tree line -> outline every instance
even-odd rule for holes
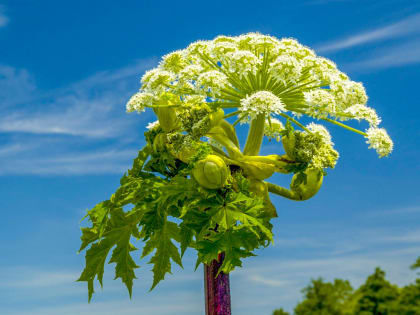
[[[364,283],[355,291],[348,280],[336,279],[332,282],[326,282],[322,278],[312,279],[309,285],[302,289],[304,299],[295,306],[293,315],[420,315],[420,278],[415,279],[415,282],[400,288],[396,285],[390,283],[385,277],[385,273],[381,268],[377,267],[373,274],[369,275]],[[273,311],[272,315],[292,315],[289,313],[280,308]],[[420,268],[420,256],[415,263],[410,267],[412,270]]]

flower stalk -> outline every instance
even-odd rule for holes
[[[264,134],[265,115],[263,114],[259,114],[256,118],[252,119],[249,129],[248,137],[247,138],[243,153],[246,155],[258,155],[259,153],[263,138]]]
[[[219,269],[223,262],[225,254],[220,252],[218,255],[218,259],[213,261],[210,265],[204,264],[204,279],[205,299],[206,315],[231,315],[231,303],[230,292],[229,273],[221,272],[217,275]]]

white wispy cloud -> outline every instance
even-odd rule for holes
[[[61,175],[78,174],[122,174],[129,166],[143,140],[139,138],[150,119],[148,113],[141,115],[134,114],[128,115],[125,111],[125,104],[128,99],[139,87],[139,79],[144,71],[155,64],[155,59],[151,58],[113,71],[102,71],[61,88],[45,91],[38,89],[32,76],[24,69],[20,70],[7,66],[0,66],[0,134],[4,135],[5,143],[0,148],[0,175],[9,174]]]
[[[79,303],[64,303],[61,305],[37,307],[33,307],[29,310],[31,315],[72,315],[76,314],[81,315],[126,315],[151,314],[157,315],[178,314],[195,315],[205,308],[200,302],[202,297],[194,293],[182,294],[182,292],[167,293],[164,298],[160,297],[156,298],[149,298],[147,302],[143,299],[140,301],[121,299],[107,302],[94,302],[90,304],[81,302]],[[10,315],[28,315],[28,310],[17,311],[13,310],[5,310]]]
[[[326,43],[319,45],[316,49],[318,52],[323,53],[338,51],[361,45],[388,39],[400,38],[404,36],[420,33],[420,13],[408,17],[398,22],[389,25],[353,35],[346,38]]]
[[[18,278],[13,279],[10,281],[4,281],[0,284],[0,288],[12,288],[33,289],[37,289],[45,287],[54,287],[67,284],[73,282],[80,276],[76,273],[72,273],[64,270],[56,271],[49,271],[35,270],[31,268],[18,268],[8,268],[9,277],[5,273],[3,276],[4,279],[10,278],[10,274],[18,275]]]
[[[6,16],[5,11],[5,7],[2,5],[0,5],[0,28],[6,26],[8,24],[9,20],[10,19]]]
[[[29,147],[25,148],[20,144],[18,143],[16,144],[9,144],[1,146],[0,147],[0,157],[9,156],[26,150],[30,148]]]
[[[283,248],[286,247],[296,247],[307,248],[309,247],[314,248],[325,247],[326,243],[323,242],[312,238],[306,237],[298,237],[293,239],[287,238],[283,238],[275,239],[274,242],[274,246]]]
[[[403,66],[411,64],[416,64],[420,62],[420,36],[413,40],[400,44],[379,49],[373,52],[370,57],[367,57],[361,61],[349,62],[343,66],[347,70],[363,72],[364,71],[369,71],[373,69],[384,69]]]
[[[380,240],[384,242],[389,242],[408,243],[412,243],[419,244],[420,246],[420,231],[416,230],[414,231],[409,231],[405,233],[398,235],[391,235],[385,236]]]
[[[28,91],[31,91],[30,95],[19,101],[21,106],[12,110],[3,111],[0,121],[0,132],[19,132],[39,134],[62,134],[92,137],[116,137],[132,126],[133,120],[128,118],[124,111],[124,106],[130,94],[138,84],[138,77],[155,62],[152,58],[115,71],[104,71],[63,88],[51,91],[37,91],[29,79],[27,72],[23,70],[19,71],[10,67],[0,67],[0,73],[8,74],[0,83],[0,87],[4,87],[7,92],[0,92],[0,100],[2,104],[17,103],[16,96],[23,91],[23,95],[28,95]]]
[[[11,106],[25,102],[30,100],[34,93],[36,89],[35,81],[26,69],[18,69],[5,65],[0,65],[0,110],[4,110]]]
[[[291,283],[290,281],[278,280],[272,277],[263,277],[260,275],[249,275],[248,277],[250,281],[263,284],[263,285],[277,287],[282,287],[287,286]]]
[[[81,151],[77,150],[72,150],[62,145],[58,145],[58,152],[61,148],[66,151],[62,153],[57,153],[53,151],[45,155],[45,151],[48,146],[47,141],[41,145],[40,143],[37,148],[28,149],[26,154],[20,154],[23,149],[21,145],[10,146],[4,149],[4,154],[0,151],[0,158],[2,162],[0,165],[0,175],[12,174],[21,175],[25,174],[40,175],[71,175],[94,174],[123,174],[131,165],[132,160],[138,155],[136,149],[121,149],[116,143],[115,148],[104,149],[102,148],[96,150],[90,149]],[[50,145],[56,143],[49,141]]]
[[[404,216],[412,214],[420,213],[420,207],[419,205],[415,205],[413,206],[403,206],[398,208],[392,209],[385,209],[378,211],[370,211],[365,214],[364,215],[365,218],[376,218],[398,216]]]

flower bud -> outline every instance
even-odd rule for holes
[[[214,155],[209,155],[205,158],[197,162],[192,172],[192,174],[196,181],[203,187],[209,189],[217,189],[222,187],[225,185],[228,175],[228,169],[223,159],[218,156]]]
[[[317,169],[310,168],[304,171],[306,175],[306,185],[304,182],[296,184],[298,178],[298,174],[295,174],[292,179],[290,186],[291,190],[295,192],[300,196],[300,200],[306,200],[312,197],[317,193],[321,186],[323,181],[323,176],[322,172]]]

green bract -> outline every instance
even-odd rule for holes
[[[182,267],[181,258],[188,247],[197,251],[197,266],[201,263],[210,264],[222,251],[226,254],[220,271],[229,272],[241,264],[241,259],[252,256],[255,249],[267,246],[273,239],[270,220],[278,215],[268,193],[273,193],[294,200],[305,200],[314,196],[321,187],[326,168],[334,168],[339,155],[326,128],[312,122],[305,126],[298,121],[301,116],[328,122],[365,136],[369,146],[377,151],[380,157],[388,155],[393,150],[393,143],[383,128],[379,128],[380,119],[372,108],[366,106],[368,98],[361,83],[352,81],[329,60],[315,55],[314,51],[289,38],[281,39],[256,33],[250,33],[236,37],[220,36],[210,41],[199,41],[163,57],[158,66],[143,75],[139,92],[132,96],[126,106],[128,112],[142,112],[151,107],[159,120],[147,125],[146,144],[134,161],[133,166],[121,179],[121,185],[109,200],[102,201],[87,213],[91,227],[82,228],[82,250],[86,248],[86,266],[79,280],[88,282],[89,300],[92,296],[94,279],[102,280],[106,258],[111,255],[109,262],[116,264],[116,278],[122,278],[130,293],[137,265],[131,255],[136,249],[130,241],[140,238],[144,244],[141,257],[152,255],[149,263],[153,265],[154,280],[152,288],[171,270],[171,260]],[[290,190],[267,181],[275,173],[292,174]],[[258,155],[264,138],[282,143],[272,154],[264,156]],[[239,123],[249,123],[248,137],[241,147],[234,127]],[[366,133],[339,122],[351,119],[364,120],[368,123]]]

